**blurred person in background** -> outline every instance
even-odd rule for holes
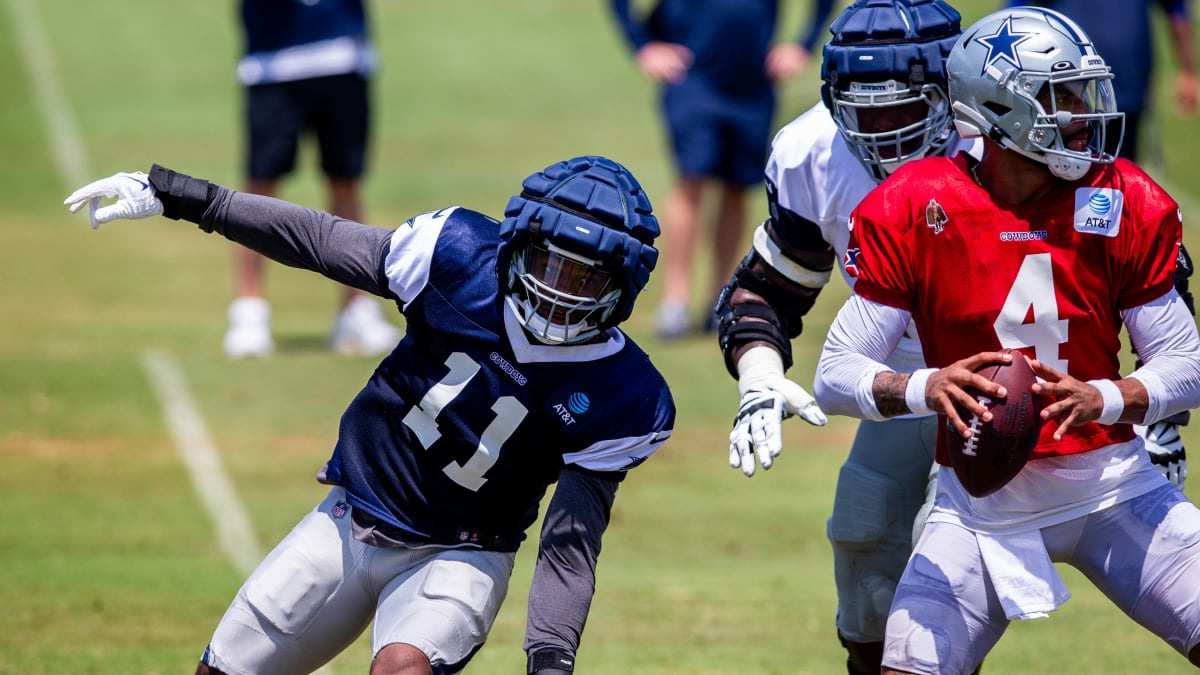
[[[321,170],[326,180],[330,212],[350,220],[363,220],[360,185],[367,161],[370,124],[370,80],[376,69],[376,55],[371,43],[363,0],[243,0],[239,9],[246,50],[237,67],[237,76],[244,89],[246,192],[276,196],[280,180],[294,170],[300,139],[313,135],[320,150]],[[231,358],[264,357],[274,350],[269,307],[264,288],[265,258],[249,248],[238,247],[235,252],[236,297],[228,309],[229,324],[222,347]],[[390,351],[400,338],[400,331],[386,320],[377,301],[348,286],[341,289],[340,305],[329,340],[334,352],[350,355],[378,355]]]
[[[618,26],[635,54],[638,68],[646,78],[661,85],[662,112],[672,151],[675,175],[664,209],[663,224],[664,288],[656,319],[656,332],[664,339],[681,338],[694,328],[690,315],[692,270],[701,231],[702,198],[709,183],[716,183],[719,192],[712,232],[712,270],[704,299],[708,308],[735,266],[746,228],[748,191],[760,182],[771,133],[776,100],[775,84],[803,71],[832,10],[833,0],[815,0],[810,27],[798,39],[773,45],[779,11],[779,0],[660,0],[645,17],[635,16],[629,0],[609,0]],[[709,317],[702,328],[715,329]]]
[[[856,0],[833,20],[821,63],[822,101],[785,126],[774,138],[765,174],[769,218],[755,231],[752,247],[717,301],[718,337],[727,368],[737,379],[741,401],[730,438],[730,464],[750,477],[757,463],[767,470],[782,449],[781,422],[793,414],[814,424],[825,422],[808,392],[784,375],[793,362],[791,341],[802,332],[803,319],[837,268],[851,286],[854,279],[845,271],[850,212],[871,189],[907,162],[928,156],[979,150],[977,142],[964,141],[952,129],[944,62],[961,31],[960,12],[941,0]],[[838,478],[827,535],[832,546],[837,597],[836,635],[847,652],[847,671],[852,674],[880,672],[887,611],[923,520],[922,507],[936,479],[937,415],[925,414],[884,421],[862,421]],[[892,351],[887,363],[900,370],[925,366],[915,330],[910,328]]]
[[[544,515],[529,598],[524,646],[529,674],[563,675],[572,671],[595,588],[597,562],[619,484],[670,437],[676,410],[668,385],[645,353],[620,330],[658,259],[653,243],[660,230],[648,198],[628,169],[603,157],[581,156],[555,164],[524,179],[520,193],[509,200],[502,220],[456,206],[417,215],[390,231],[269,198],[241,193],[154,165],[149,173],[122,173],[82,187],[65,200],[73,212],[87,206],[93,224],[158,215],[189,221],[288,265],[315,272],[396,303],[406,318],[407,335],[382,361],[343,414],[333,455],[317,475],[330,492],[251,574],[219,623],[196,673],[310,673],[345,649],[373,621],[371,673],[426,675],[459,673],[484,644],[506,594],[516,554],[551,484],[557,485]]]

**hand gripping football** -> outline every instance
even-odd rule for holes
[[[966,440],[948,424],[948,448],[952,467],[967,492],[975,497],[984,497],[998,490],[1014,478],[1028,460],[1038,441],[1043,422],[1040,413],[1045,404],[1044,398],[1030,391],[1037,379],[1024,356],[1018,351],[1005,349],[1014,356],[1010,364],[991,364],[978,368],[976,372],[1005,387],[1007,395],[1004,399],[990,397],[968,386],[965,390],[994,414],[991,422],[984,422],[959,406],[958,413],[973,434]]]

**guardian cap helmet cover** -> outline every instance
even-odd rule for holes
[[[635,178],[622,165],[600,156],[586,156],[560,162],[524,179],[521,194],[510,198],[501,224],[497,268],[501,289],[524,327],[535,339],[548,344],[567,344],[583,342],[629,318],[637,294],[644,288],[659,256],[652,243],[660,231],[649,200]]]
[[[878,183],[907,161],[940,153],[950,138],[952,118],[947,94],[944,61],[962,31],[960,13],[941,0],[857,0],[837,17],[830,28],[833,36],[824,46],[821,71],[823,100],[841,132],[869,173]]]

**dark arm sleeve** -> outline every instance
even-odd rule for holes
[[[154,164],[148,178],[162,204],[164,217],[197,223],[205,232],[215,232],[285,265],[318,272],[333,280],[376,295],[396,299],[389,290],[382,264],[390,241],[391,231],[365,225],[269,197],[241,193]]]
[[[523,648],[530,654],[543,649],[558,649],[574,655],[579,646],[595,587],[595,569],[601,546],[601,538],[609,522],[611,509],[622,474],[596,474],[567,466],[562,473],[544,519],[536,565],[529,594],[527,625]]]
[[[337,282],[380,296],[393,298],[383,273],[382,264],[390,240],[391,232],[269,197],[237,192],[219,187],[216,196],[210,203],[199,224],[203,230],[220,234],[285,265],[317,272]]]

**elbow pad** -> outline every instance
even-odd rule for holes
[[[720,344],[727,369],[733,377],[737,377],[732,355],[742,346],[759,340],[768,344],[781,354],[787,369],[792,363],[790,340],[801,333],[803,326],[802,317],[812,308],[820,291],[829,280],[834,262],[834,250],[821,238],[818,226],[783,209],[776,208],[772,211],[791,214],[789,227],[781,227],[773,216],[755,230],[753,248],[738,267],[730,281],[722,290],[714,310],[717,321]],[[794,236],[785,240],[779,235],[786,230]]]
[[[719,341],[728,372],[737,378],[736,369],[731,359],[734,351],[746,344],[757,341],[767,342],[782,355],[786,369],[792,365],[790,340],[801,333],[803,326],[802,318],[813,306],[820,290],[796,285],[773,273],[756,250],[752,250],[738,267],[729,283],[721,291],[714,310],[717,321]]]

